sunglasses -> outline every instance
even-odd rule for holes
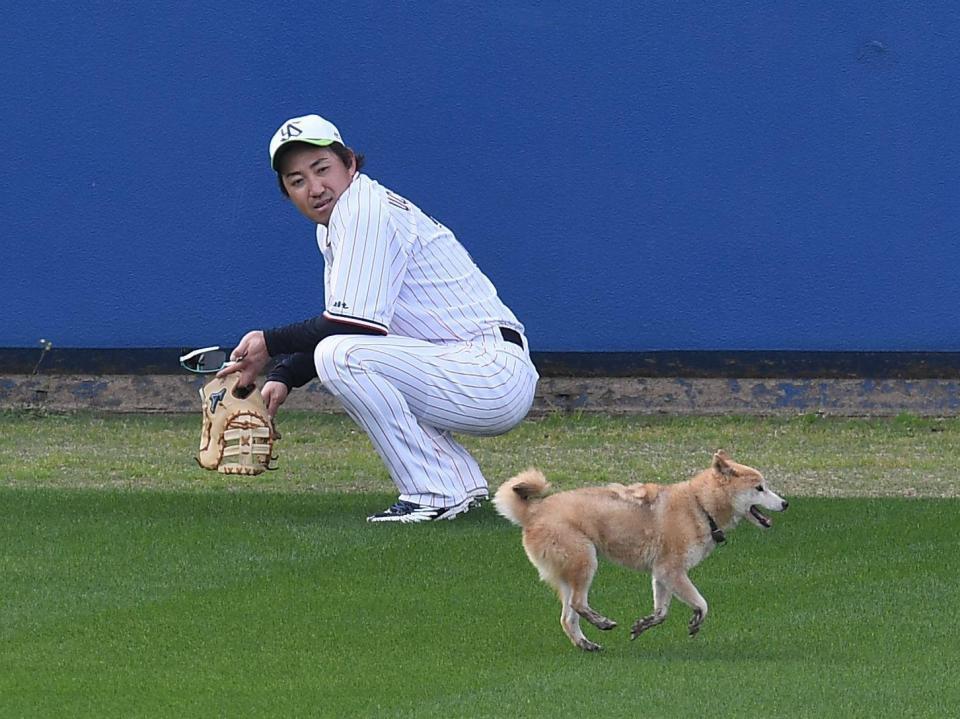
[[[200,374],[215,373],[234,363],[228,359],[228,353],[217,346],[213,346],[195,350],[183,355],[179,359],[180,365],[188,371]]]

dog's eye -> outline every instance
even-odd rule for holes
[[[755,489],[759,492],[764,492],[764,488],[763,485],[757,485]]]

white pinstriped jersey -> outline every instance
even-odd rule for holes
[[[333,320],[345,320],[398,335],[434,342],[462,341],[470,339],[499,326],[509,327],[523,333],[523,326],[499,298],[494,287],[448,228],[427,215],[411,202],[389,190],[362,173],[357,173],[337,202],[327,226],[317,225],[317,242],[325,261],[325,316]]]

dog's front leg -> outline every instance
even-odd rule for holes
[[[648,616],[637,620],[632,626],[630,638],[634,640],[644,631],[660,624],[665,620],[668,612],[672,596],[672,592],[666,584],[658,580],[655,574],[652,579],[652,583],[654,602],[654,613]]]
[[[693,615],[689,623],[688,628],[689,635],[692,637],[696,635],[707,615],[708,610],[708,606],[706,601],[684,572],[677,580],[673,590],[678,598],[693,609]]]

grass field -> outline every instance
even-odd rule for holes
[[[955,638],[958,564],[960,421],[903,417],[893,420],[552,417],[527,423],[503,438],[466,440],[495,484],[530,463],[542,466],[561,488],[599,481],[675,481],[704,466],[717,446],[761,470],[792,505],[766,534],[745,523],[692,576],[712,608],[700,636],[686,637],[687,608],[676,601],[668,622],[631,643],[628,625],[651,608],[649,578],[603,563],[591,596],[593,605],[622,624],[611,632],[585,631],[606,649],[598,656],[575,651],[558,627],[559,604],[524,557],[517,532],[487,506],[451,523],[406,527],[366,525],[364,515],[393,501],[392,487],[365,439],[342,416],[290,415],[282,421],[281,470],[253,480],[226,479],[190,465],[200,419],[182,416],[109,416],[6,413],[0,424],[0,717],[348,717],[536,717],[574,711],[585,716],[651,716],[939,717],[955,715],[960,696],[955,677],[960,654]]]

